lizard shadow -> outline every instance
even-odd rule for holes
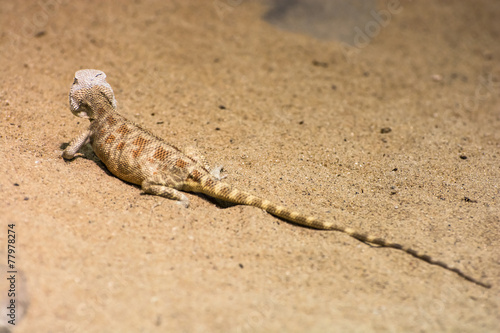
[[[224,209],[240,205],[235,203],[234,203],[211,197],[203,194],[193,193],[191,193],[205,199],[206,200],[214,204],[217,208]]]
[[[223,209],[240,205],[238,204],[229,202],[214,198],[201,193],[199,193],[187,192],[190,194],[201,198],[212,203],[213,204],[218,208]],[[141,186],[126,182],[126,183],[134,186],[140,189],[142,187]],[[153,195],[147,193],[141,192],[140,195],[148,196],[149,195]],[[172,200],[165,198],[162,199],[173,201]],[[112,177],[113,175],[108,172]]]

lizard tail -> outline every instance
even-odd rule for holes
[[[273,215],[295,224],[311,228],[323,230],[332,230],[344,233],[360,241],[377,245],[383,247],[396,249],[404,252],[416,258],[433,265],[439,266],[455,273],[465,279],[486,288],[491,288],[490,284],[484,283],[464,273],[457,268],[450,266],[442,261],[436,260],[424,253],[415,250],[411,248],[397,243],[393,243],[377,237],[360,232],[354,229],[331,222],[323,221],[311,216],[306,215],[296,211],[291,210],[283,206],[274,204],[269,201],[240,190],[234,188],[228,183],[213,180],[211,176],[208,175],[200,178],[198,182],[192,183],[188,190],[194,192],[202,193],[212,197],[233,203],[252,206],[260,208]]]

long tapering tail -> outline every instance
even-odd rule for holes
[[[426,254],[397,243],[392,243],[378,237],[359,232],[354,229],[336,224],[332,222],[322,221],[314,217],[305,215],[299,212],[291,210],[283,206],[274,204],[269,201],[240,190],[233,188],[230,184],[215,180],[209,175],[201,177],[197,182],[189,182],[184,190],[192,192],[202,193],[214,198],[233,203],[258,207],[275,216],[298,225],[321,230],[332,230],[342,232],[360,241],[377,245],[383,247],[396,249],[405,252],[414,257],[433,265],[439,266],[455,273],[461,277],[469,281],[486,288],[490,288],[491,285],[480,281],[464,273],[457,268],[450,266],[442,261],[436,260]]]

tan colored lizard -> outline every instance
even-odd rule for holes
[[[112,88],[106,81],[105,73],[98,70],[87,69],[76,72],[69,96],[71,112],[76,116],[90,119],[90,127],[71,142],[62,155],[64,159],[72,159],[82,146],[89,143],[98,157],[114,175],[123,180],[141,186],[145,193],[162,196],[179,202],[186,207],[190,204],[184,192],[202,193],[214,198],[233,203],[254,206],[262,209],[273,215],[298,225],[316,229],[331,230],[342,232],[360,241],[403,251],[425,262],[445,268],[472,282],[489,289],[490,285],[467,275],[458,269],[411,248],[384,240],[329,221],[322,221],[289,209],[235,188],[220,179],[218,169],[210,171],[204,162],[193,153],[186,153],[117,113],[116,101]]]

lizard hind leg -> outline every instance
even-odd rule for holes
[[[168,199],[175,200],[181,205],[185,207],[189,207],[189,200],[186,195],[172,187],[165,184],[160,184],[156,182],[148,180],[146,180],[140,185],[144,193],[160,196],[164,197]]]

